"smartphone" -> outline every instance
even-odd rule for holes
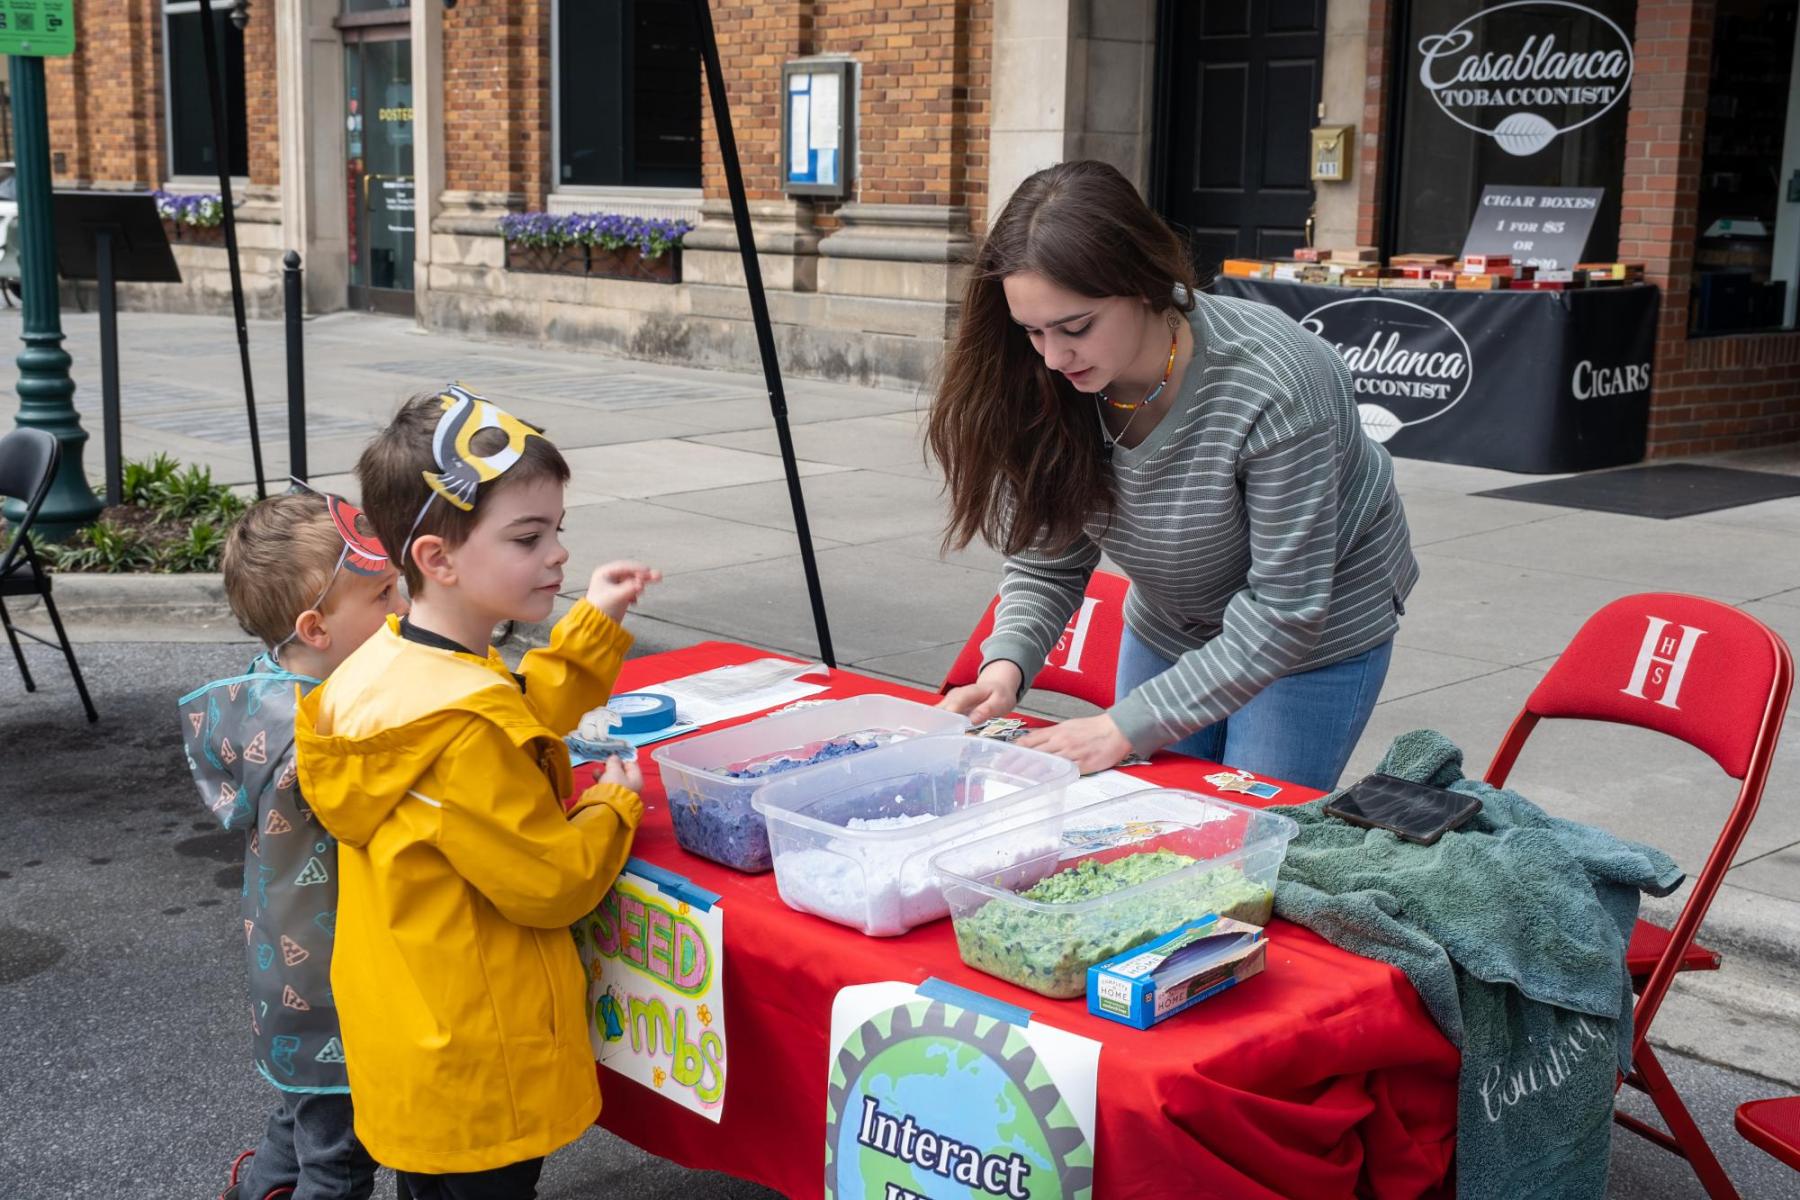
[[[1406,840],[1421,845],[1434,845],[1443,834],[1464,824],[1481,809],[1480,798],[1378,773],[1369,775],[1345,791],[1325,807],[1324,811],[1354,825],[1385,829]]]

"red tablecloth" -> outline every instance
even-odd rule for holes
[[[798,1199],[823,1195],[829,1017],[834,997],[843,986],[886,980],[919,982],[934,975],[1029,1010],[1036,1019],[1101,1042],[1095,1196],[1101,1200],[1378,1196],[1384,1200],[1447,1194],[1454,1147],[1458,1054],[1432,1023],[1412,986],[1397,969],[1337,949],[1305,929],[1277,920],[1269,928],[1270,946],[1265,973],[1148,1032],[1090,1017],[1082,1000],[1052,1001],[962,965],[949,921],[935,922],[900,938],[876,939],[785,907],[771,874],[745,875],[684,852],[676,843],[653,759],[644,753],[646,815],[633,853],[720,893],[725,915],[728,1078],[722,1122],[716,1125],[633,1082],[604,1071],[602,1125],[660,1157],[755,1180]],[[628,662],[620,691],[767,655],[749,647],[715,642]],[[1218,794],[1200,778],[1216,768],[1171,755],[1132,772],[1164,785]],[[825,698],[881,693],[936,700],[911,688],[838,671]],[[1302,802],[1317,794],[1289,784],[1276,803]]]

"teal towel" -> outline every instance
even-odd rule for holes
[[[1352,826],[1322,812],[1329,798],[1277,810],[1301,824],[1281,870],[1274,912],[1359,955],[1393,964],[1409,977],[1439,1027],[1461,1052],[1456,1193],[1462,1200],[1605,1196],[1616,1072],[1628,1069],[1633,994],[1623,960],[1642,892],[1666,896],[1684,876],[1668,855],[1582,824],[1551,817],[1517,793],[1463,778],[1461,751],[1441,734],[1423,729],[1396,738],[1377,771],[1479,797],[1483,810],[1433,846],[1418,846],[1387,832]]]

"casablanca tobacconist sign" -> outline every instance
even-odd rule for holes
[[[1437,0],[1409,5],[1399,85],[1407,89],[1398,134],[1400,176],[1393,234],[1395,252],[1454,252],[1477,221],[1480,198],[1486,189],[1599,189],[1586,254],[1589,260],[1606,261],[1616,255],[1629,97],[1634,71],[1635,0]]]
[[[1396,136],[1398,183],[1388,245],[1391,253],[1499,254],[1549,270],[1616,258],[1636,11],[1635,0],[1433,0],[1409,5],[1398,85],[1407,89]],[[1644,453],[1657,319],[1657,291],[1631,285],[1555,292],[1358,289],[1221,277],[1216,290],[1274,304],[1335,348],[1351,372],[1364,429],[1396,455],[1530,472],[1570,472],[1638,461]]]
[[[1541,152],[1562,136],[1601,119],[1624,99],[1634,71],[1631,39],[1620,25],[1596,8],[1563,0],[1520,0],[1483,7],[1442,33],[1428,33],[1418,39],[1419,81],[1442,114],[1468,129],[1488,137],[1504,152],[1521,158]]]

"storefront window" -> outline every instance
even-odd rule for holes
[[[558,125],[558,180],[561,185],[698,188],[700,184],[700,56],[691,0],[561,0],[557,17]]]
[[[171,176],[192,176],[216,179],[218,171],[211,106],[208,98],[201,18],[198,0],[168,0],[164,7],[164,67],[168,120],[168,171]],[[247,175],[247,137],[243,33],[227,19],[227,4],[220,2],[211,6],[220,66],[224,79],[229,141],[229,173],[235,177]]]
[[[1489,185],[1604,188],[1605,195],[1584,252],[1587,260],[1608,260],[1616,254],[1631,78],[1636,0],[1417,0],[1407,6],[1401,67],[1403,81],[1389,252],[1457,253],[1461,250],[1481,193]]]
[[[1696,224],[1697,238],[1689,316],[1693,334],[1710,334],[1793,327],[1800,265],[1800,94],[1793,85],[1797,10],[1793,0],[1719,0],[1716,20]]]

